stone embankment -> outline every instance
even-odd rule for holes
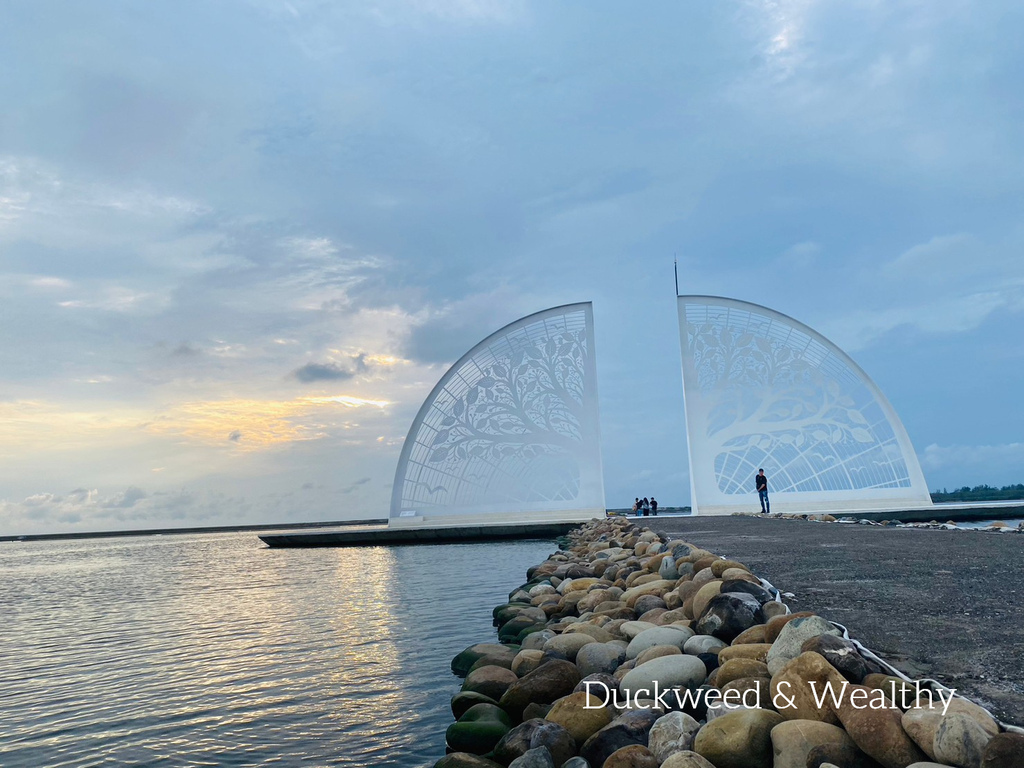
[[[510,592],[509,602],[494,609],[499,642],[473,645],[454,658],[451,669],[466,680],[450,703],[455,721],[445,734],[450,751],[434,768],[806,768],[1024,768],[1024,733],[1004,729],[987,711],[965,699],[905,681],[819,615],[790,612],[771,585],[756,577],[745,564],[721,558],[682,540],[669,540],[621,518],[591,522],[570,534],[565,548],[527,571],[527,582]]]

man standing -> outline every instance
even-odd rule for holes
[[[770,510],[768,492],[768,480],[763,468],[760,468],[755,479],[755,485],[758,493],[761,506],[761,510],[762,514],[768,514]]]
[[[653,516],[657,516],[658,503],[653,496],[650,499],[650,505],[651,511]]]

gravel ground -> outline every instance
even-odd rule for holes
[[[782,591],[796,595],[786,600],[794,611],[809,610],[846,626],[851,636],[912,677],[931,677],[991,709],[1002,721],[1024,726],[1024,535],[909,529],[730,516],[689,518],[640,518],[640,524],[743,562]]]

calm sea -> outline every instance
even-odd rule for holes
[[[449,668],[451,657],[473,642],[494,641],[491,611],[555,545],[539,542],[347,549],[271,550],[249,533],[0,544],[0,766],[317,766],[428,766],[444,754],[444,730],[451,721],[449,698],[459,685]]]

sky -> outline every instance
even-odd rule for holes
[[[35,1],[0,5],[0,534],[385,517],[400,447],[420,403],[450,364],[482,337],[522,315],[567,302],[594,301],[606,499],[611,508],[654,494],[663,506],[690,503],[672,260],[678,258],[681,293],[725,295],[764,304],[806,323],[844,348],[887,394],[909,431],[930,488],[1024,482],[1024,411],[1016,402],[1024,375],[1024,47],[1024,5],[914,0],[574,3],[473,0],[237,0],[163,3]]]

